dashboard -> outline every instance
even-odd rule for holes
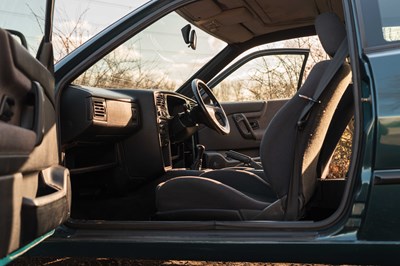
[[[175,162],[182,165],[188,152],[183,143],[197,131],[198,125],[192,118],[190,113],[196,106],[196,101],[175,92],[166,91],[127,89],[108,89],[92,88],[72,85],[63,92],[61,103],[61,135],[62,149],[65,154],[67,166],[71,169],[71,173],[86,173],[90,171],[102,171],[108,167],[112,168],[119,167],[131,179],[141,180],[159,176],[173,167]]]

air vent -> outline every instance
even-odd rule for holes
[[[156,99],[156,106],[163,107],[165,107],[165,99],[164,95],[160,94],[157,94]]]
[[[106,121],[107,119],[106,103],[105,99],[97,98],[92,98],[93,106],[93,119],[99,121]]]

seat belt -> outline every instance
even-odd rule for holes
[[[299,97],[308,100],[309,102],[302,111],[298,121],[298,129],[304,126],[308,119],[308,116],[313,106],[317,103],[321,103],[319,99],[321,95],[330,82],[344,62],[348,55],[348,51],[347,36],[341,43],[338,49],[321,79],[318,84],[317,88],[314,93],[314,95],[310,97],[303,95],[299,94]]]
[[[299,94],[299,97],[308,100],[309,102],[303,109],[299,117],[295,138],[294,157],[294,162],[286,203],[285,220],[295,220],[298,218],[300,205],[299,200],[300,181],[302,176],[302,164],[303,158],[299,157],[300,147],[299,136],[301,136],[303,130],[307,123],[311,111],[315,105],[321,103],[319,99],[324,91],[343,64],[348,55],[348,48],[347,37],[345,37],[341,43],[338,49],[319,82],[317,88],[312,96],[308,96]]]

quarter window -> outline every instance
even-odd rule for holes
[[[384,39],[389,42],[396,41],[400,41],[400,17],[399,13],[400,7],[400,2],[397,0],[379,0],[379,7],[382,26],[382,30]]]
[[[400,10],[400,1],[396,0],[370,0],[366,1],[362,0],[357,0],[360,22],[360,29],[363,34],[362,34],[364,46],[371,47],[385,45],[400,41],[400,16],[398,10]]]

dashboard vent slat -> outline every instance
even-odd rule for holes
[[[160,107],[165,107],[165,99],[163,95],[159,94],[156,96],[156,105]]]
[[[105,99],[97,98],[92,98],[93,106],[93,119],[95,120],[102,121],[106,121],[107,119],[107,112],[106,103]]]

